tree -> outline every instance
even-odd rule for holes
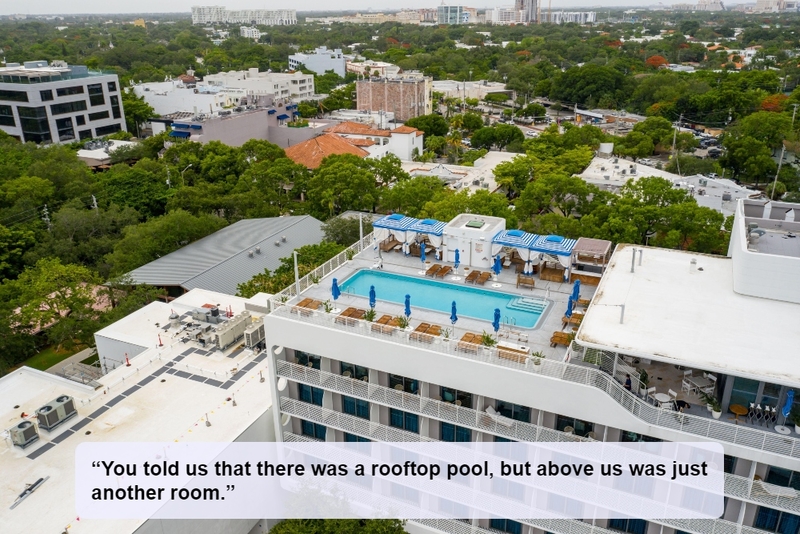
[[[471,146],[478,148],[483,148],[487,150],[491,150],[496,141],[496,130],[492,127],[484,127],[477,130],[471,137]]]
[[[405,180],[409,178],[409,174],[402,169],[402,162],[396,155],[389,153],[379,159],[371,159],[367,160],[377,180],[382,187],[387,187],[401,180]]]
[[[34,206],[42,205],[51,199],[55,192],[55,187],[50,181],[36,176],[21,176],[21,177],[9,180],[0,185],[0,203],[10,206],[13,206],[19,199],[24,199],[28,201]]]
[[[431,137],[426,137],[424,141],[426,150],[438,154],[442,154],[447,146],[447,141],[445,137],[441,136],[429,136]]]
[[[412,217],[418,217],[421,209],[426,203],[438,198],[444,193],[444,185],[438,177],[428,176],[420,176],[399,182],[384,192],[382,199],[382,207],[386,210],[405,214]]]
[[[507,191],[508,198],[512,199],[519,195],[533,178],[534,168],[534,158],[527,156],[517,156],[513,160],[500,163],[495,167],[494,174],[498,185]]]
[[[523,133],[517,126],[508,124],[499,124],[494,127],[495,131],[495,143],[501,150],[505,148],[516,141],[517,142],[522,143],[525,138]]]
[[[658,68],[669,63],[663,56],[659,55],[655,55],[648,58],[647,57],[646,64],[654,68]]]
[[[182,210],[177,210],[162,216],[153,218],[141,224],[126,227],[123,231],[123,237],[114,247],[114,251],[106,257],[112,274],[123,274],[180,248],[196,240],[215,232],[225,226],[226,222],[222,219],[209,215],[194,216]]]
[[[87,345],[91,343],[94,330],[94,323],[100,313],[94,307],[102,304],[95,293],[99,278],[87,268],[79,265],[69,264],[64,265],[57,259],[42,259],[34,266],[26,269],[13,284],[16,290],[19,309],[16,317],[19,324],[32,332],[48,329],[48,340],[60,347],[72,348],[77,344]]]
[[[733,177],[737,177],[745,181],[757,183],[763,180],[768,180],[770,176],[774,176],[777,166],[772,157],[771,151],[767,144],[752,137],[746,136],[740,137],[726,136],[722,143],[726,150],[720,160],[720,165],[733,171]]]
[[[625,157],[631,157],[634,161],[639,158],[646,157],[652,155],[655,147],[652,138],[648,135],[641,132],[633,131],[624,137],[622,140],[615,144],[614,151],[618,154]]]
[[[308,198],[313,207],[313,212],[323,219],[348,210],[371,211],[379,198],[376,181],[369,164],[357,156],[350,154],[327,156],[308,183]]]
[[[643,121],[638,123],[634,126],[633,131],[647,135],[652,139],[653,145],[664,147],[670,146],[673,138],[673,127],[669,120],[662,117],[649,117]]]
[[[140,138],[139,131],[139,125],[145,122],[149,119],[157,116],[154,109],[145,101],[143,97],[137,97],[133,91],[126,89],[121,92],[122,104],[126,121],[127,130],[131,132],[136,132],[136,136]]]
[[[483,121],[482,117],[478,114],[473,112],[468,112],[463,115],[462,123],[462,127],[469,132],[473,132],[483,127]]]
[[[791,135],[791,119],[787,114],[764,111],[759,111],[744,118],[739,121],[738,130],[740,135],[753,138],[764,143],[773,150],[781,147],[783,140]]]
[[[340,216],[329,219],[322,227],[325,241],[340,244],[338,245],[349,246],[358,241],[362,230],[364,235],[368,235],[372,230],[371,217],[362,217],[361,221],[356,217],[350,217]]]
[[[369,520],[347,519],[289,519],[282,521],[270,530],[270,534],[403,534],[405,522],[397,519],[373,519]]]
[[[449,130],[449,126],[445,118],[440,115],[433,113],[435,114],[423,115],[408,120],[405,124],[423,131],[425,136],[445,136]]]
[[[17,277],[22,270],[24,266],[23,256],[27,250],[33,247],[36,242],[36,238],[34,232],[27,230],[20,230],[7,228],[6,226],[0,225],[0,280],[13,279]]]

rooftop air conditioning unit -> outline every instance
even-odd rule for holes
[[[73,398],[67,395],[62,395],[40,408],[36,412],[40,428],[51,431],[65,421],[77,414]]]
[[[38,431],[33,423],[29,421],[23,421],[8,430],[13,444],[25,450],[25,448],[39,439]]]
[[[730,201],[732,200],[732,196],[731,193],[727,192],[726,192],[722,194],[722,200],[725,201]]]
[[[479,186],[480,184],[480,180],[473,180],[472,185],[475,186]]]

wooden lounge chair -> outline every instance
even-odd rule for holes
[[[422,341],[426,340],[423,337],[431,325],[427,323],[420,323],[416,328],[412,334],[410,335],[410,339],[416,341]]]
[[[480,277],[482,271],[474,270],[470,272],[470,273],[465,279],[465,283],[473,283],[474,285],[475,281]]]
[[[430,267],[426,270],[425,276],[430,276],[435,277],[436,273],[442,268],[442,264],[435,264]]]
[[[448,265],[442,267],[439,271],[435,273],[434,277],[437,278],[443,278],[452,271],[452,267]]]
[[[305,298],[298,303],[289,310],[291,311],[289,312],[298,314],[301,313],[301,309],[306,307],[309,303],[311,303],[313,299],[309,298]]]
[[[371,327],[372,331],[377,332],[384,333],[384,327],[391,321],[393,317],[387,314],[383,314],[380,318],[373,322]]]
[[[442,330],[441,326],[437,325],[431,325],[431,327],[427,330],[426,334],[431,335],[429,336],[437,337],[441,335]]]
[[[550,339],[550,342],[552,347],[559,345],[569,346],[571,341],[571,337],[570,333],[562,331],[554,331]]]
[[[335,322],[339,324],[347,324],[347,318],[350,318],[355,311],[356,313],[356,308],[352,307],[347,308],[347,309],[337,316]]]
[[[300,315],[305,316],[309,316],[313,314],[313,311],[318,310],[322,304],[321,301],[315,300],[311,300],[304,306],[298,306],[298,310]]]
[[[588,307],[591,302],[591,298],[589,299],[578,299],[578,305],[585,307]]]
[[[516,287],[518,288],[521,286],[530,287],[532,290],[535,286],[535,279],[531,276],[523,275],[518,273]]]
[[[457,350],[465,352],[477,353],[478,347],[481,337],[476,334],[467,332],[463,335],[461,339],[457,345]]]
[[[401,244],[400,242],[393,238],[392,238],[388,241],[384,242],[380,244],[380,250],[386,252],[387,252],[393,249],[397,246]]]
[[[476,279],[475,284],[481,285],[485,285],[486,281],[487,281],[491,278],[492,274],[491,272],[482,272],[478,278]]]
[[[498,357],[524,364],[528,358],[529,353],[530,352],[514,348],[506,347],[498,345]]]
[[[566,326],[569,325],[580,325],[581,322],[585,314],[579,313],[573,313],[571,317],[562,316],[562,325]]]

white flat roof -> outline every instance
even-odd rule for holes
[[[674,183],[682,179],[681,176],[628,160],[616,157],[606,158],[595,157],[584,171],[579,175],[584,181],[600,186],[611,186],[615,188],[622,187],[628,180],[654,176],[664,178]],[[635,173],[631,174],[631,169],[635,169]],[[613,163],[616,158],[617,162]]]
[[[0,510],[0,523],[6,532],[61,532],[69,525],[69,534],[104,533],[132,533],[144,523],[145,519],[106,520],[76,519],[74,494],[75,482],[75,449],[82,442],[170,442],[197,441],[230,442],[236,439],[272,405],[272,398],[269,381],[259,382],[259,372],[266,372],[266,352],[256,355],[251,351],[232,348],[224,353],[204,351],[194,344],[172,340],[159,349],[149,349],[138,356],[131,367],[119,367],[98,380],[104,387],[96,389],[25,367],[0,379],[0,415],[4,431],[20,421],[22,413],[32,416],[38,408],[62,394],[73,396],[79,413],[49,433],[40,429],[40,439],[24,450],[11,445],[7,438],[0,448],[0,502],[7,503]],[[47,476],[51,477],[13,511],[8,508],[27,485]],[[213,424],[209,428],[204,424],[206,413]],[[227,399],[234,395],[237,403],[236,408]],[[127,324],[135,329],[135,320]]]
[[[582,344],[645,358],[800,388],[800,367],[796,350],[800,343],[800,331],[797,327],[800,305],[738,294],[733,291],[732,259],[727,258],[666,249],[644,247],[641,265],[637,254],[635,272],[631,274],[631,245],[618,245],[578,332],[577,338]],[[690,259],[696,259],[700,271],[690,272]],[[621,303],[625,305],[624,322],[620,324]]]

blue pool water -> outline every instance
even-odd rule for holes
[[[531,328],[535,326],[546,308],[546,302],[540,299],[528,298],[486,289],[461,282],[451,283],[420,277],[411,277],[383,271],[369,270],[360,270],[340,284],[341,293],[348,292],[368,298],[370,286],[375,286],[377,299],[404,305],[406,294],[410,295],[412,316],[415,308],[424,308],[450,314],[452,302],[456,302],[458,315],[492,322],[495,308],[500,308],[503,323],[507,320],[511,323],[524,328]]]

